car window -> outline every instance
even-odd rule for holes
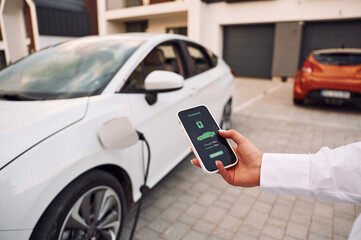
[[[194,65],[195,73],[196,74],[198,74],[210,69],[212,66],[205,51],[199,46],[193,45],[189,45],[188,43],[187,48],[187,49],[192,60],[192,64]]]
[[[179,49],[176,43],[165,43],[160,45],[159,45],[150,52],[131,74],[122,88],[121,92],[144,92],[144,81],[148,74],[156,70],[168,71],[180,74],[184,77],[184,70],[179,52]]]
[[[110,81],[114,75],[133,53],[142,43],[142,41],[128,39],[106,38],[95,38],[81,38],[41,50],[28,56],[4,69],[0,74],[0,93],[4,95],[9,95],[26,96],[27,99],[37,100],[54,99],[62,99],[98,95]]]
[[[217,65],[218,61],[218,58],[217,57],[214,53],[207,49],[207,52],[209,56],[213,67]]]
[[[321,63],[331,65],[350,65],[348,66],[356,65],[360,65],[361,63],[361,54],[359,53],[322,53],[320,54],[314,54],[314,56],[315,60]]]

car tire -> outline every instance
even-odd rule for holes
[[[224,107],[223,112],[221,123],[220,125],[221,129],[226,130],[232,129],[231,128],[231,122],[232,104],[232,99],[231,97]]]
[[[66,187],[50,205],[41,218],[36,226],[30,239],[33,240],[87,239],[107,240],[118,239],[120,235],[125,217],[125,198],[123,188],[116,178],[104,171],[98,170],[94,170],[80,176]]]
[[[294,97],[293,102],[295,105],[303,105],[304,104],[304,100],[295,99]]]

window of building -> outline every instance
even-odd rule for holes
[[[145,20],[140,21],[126,22],[125,23],[126,32],[145,32],[148,26],[148,22]]]
[[[175,0],[149,0],[149,3],[152,4],[162,3],[174,1]]]
[[[127,8],[130,7],[141,6],[143,5],[143,1],[141,0],[125,0],[125,5]]]
[[[166,28],[166,33],[169,33],[182,35],[187,36],[187,27],[169,27],[171,28]]]

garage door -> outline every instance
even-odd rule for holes
[[[226,26],[224,27],[223,46],[223,57],[235,72],[236,76],[260,78],[266,78],[271,79],[273,48],[274,44],[274,24],[263,24],[259,25],[248,25]]]
[[[316,49],[331,48],[339,48],[343,46],[351,48],[361,48],[361,20],[352,20],[348,21],[344,21],[322,22],[306,22],[304,26],[303,33],[302,47],[300,59],[300,65],[305,60],[311,51]]]

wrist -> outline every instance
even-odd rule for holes
[[[255,186],[260,186],[261,174],[262,161],[263,157],[263,152],[260,152],[260,153],[257,160],[257,164],[255,168],[255,174],[256,178],[255,182]]]

